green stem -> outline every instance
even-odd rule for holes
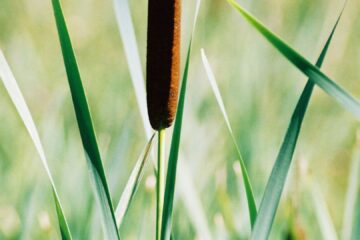
[[[157,203],[156,210],[157,208],[156,217],[156,240],[160,240],[161,230],[162,218],[163,206],[164,202],[165,182],[165,129],[160,129],[158,132],[158,152],[157,173]]]

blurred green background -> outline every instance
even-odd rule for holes
[[[181,145],[182,161],[186,161],[188,180],[197,193],[185,201],[176,194],[174,221],[174,233],[177,239],[204,239],[210,234],[213,239],[247,239],[250,231],[245,197],[235,151],[207,79],[200,57],[200,48],[204,48],[218,81],[230,119],[248,167],[258,206],[292,112],[304,85],[306,78],[276,51],[223,0],[202,0],[191,62]],[[99,215],[94,204],[86,165],[73,109],[50,2],[42,0],[0,0],[0,45],[23,92],[38,128],[71,230],[76,239],[102,239]],[[114,203],[117,203],[132,168],[146,143],[145,136],[111,0],[62,0],[63,7],[88,99]],[[317,204],[326,207],[337,234],[341,235],[350,166],[358,150],[356,133],[359,125],[356,119],[322,91],[316,88],[306,116],[290,173],[271,235],[271,239],[322,239],[321,227],[323,214]],[[59,239],[53,200],[47,178],[31,141],[5,89],[0,85],[0,191],[0,239]],[[270,28],[311,61],[315,62],[335,22],[342,5],[341,0],[248,0],[241,3]],[[324,71],[355,96],[360,97],[360,47],[360,1],[349,0],[323,66]],[[144,178],[121,228],[122,239],[153,239],[155,226],[155,198],[151,165],[147,164]],[[147,0],[130,1],[143,70],[145,65]],[[196,1],[183,0],[182,51],[185,55]],[[191,208],[197,208],[194,197],[201,203],[203,215],[191,214]],[[170,143],[171,131],[166,135]]]

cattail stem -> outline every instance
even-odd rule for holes
[[[156,240],[160,240],[161,231],[162,217],[164,199],[165,185],[165,129],[161,129],[159,130],[158,131],[158,158],[157,167],[158,171],[157,172],[157,203],[156,210],[157,208],[156,215]]]

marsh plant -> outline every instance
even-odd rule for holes
[[[74,196],[66,196],[66,184],[58,188],[56,182],[63,181],[58,176],[63,170],[49,167],[47,155],[28,106],[4,54],[0,50],[0,77],[34,145],[49,180],[57,220],[45,214],[41,219],[42,225],[50,224],[55,231],[51,234],[32,233],[31,198],[24,199],[24,210],[18,229],[12,232],[3,226],[11,226],[14,214],[8,211],[0,211],[0,233],[0,239],[45,239],[57,237],[65,240],[76,239],[154,239],[158,240],[181,239],[326,239],[360,239],[359,185],[360,151],[356,142],[343,205],[332,203],[343,216],[342,224],[333,218],[321,189],[314,179],[318,171],[309,172],[305,161],[296,156],[296,147],[315,87],[319,88],[348,112],[348,119],[360,119],[360,102],[321,68],[325,60],[346,5],[339,9],[336,18],[331,10],[332,28],[324,30],[326,37],[315,65],[278,36],[235,0],[213,1],[150,0],[146,2],[131,2],[130,7],[128,0],[114,0],[113,6],[124,49],[135,94],[127,95],[126,80],[121,82],[113,95],[110,85],[101,97],[128,99],[135,100],[140,113],[135,121],[123,110],[123,122],[113,121],[119,113],[111,109],[106,122],[117,122],[106,129],[116,141],[113,161],[105,161],[99,150],[105,146],[103,138],[96,136],[88,101],[67,24],[80,20],[66,21],[60,0],[51,0],[51,4],[70,92],[72,104],[86,164],[85,170],[90,179],[92,195],[85,190],[75,192],[85,211],[80,218],[71,203]],[[250,68],[252,59],[260,64],[266,58],[266,67],[278,78],[293,77],[287,70],[292,67],[308,79],[298,99],[288,85],[277,83],[274,88],[269,82],[256,88],[244,78],[255,79],[262,70]],[[275,136],[276,126],[267,141],[270,146],[262,145],[254,138],[262,136],[259,124],[281,122],[283,138]],[[145,145],[136,162],[130,161],[131,168],[118,159],[133,155],[134,149],[131,145],[142,141],[135,136],[142,136],[142,131],[135,127],[139,122],[143,124],[146,136]],[[281,65],[256,49],[263,43],[254,36],[257,31],[274,50],[272,58],[283,57]],[[233,63],[225,64],[213,57],[208,58],[206,49],[214,40],[219,58],[228,50]],[[214,75],[220,69],[228,69],[233,80],[227,83],[229,93],[222,97],[226,83],[218,85],[217,78],[222,79],[227,75]],[[231,35],[241,32],[242,38],[222,39],[226,25],[221,21],[228,16],[232,25]],[[350,129],[345,137],[354,136],[354,128],[338,121],[334,114],[323,114],[338,128]],[[77,176],[65,170],[63,178],[71,177],[71,186],[82,188],[82,175]],[[283,114],[276,112],[275,104],[284,106],[288,95],[294,96],[294,106],[288,104]],[[288,5],[289,9],[309,14],[306,6],[319,7],[314,3],[306,0],[302,8]],[[136,18],[139,26],[133,24],[130,9],[131,5],[144,9]],[[277,154],[274,164],[256,160],[257,156],[269,158],[266,150]],[[197,109],[200,120],[184,116],[186,106]],[[312,109],[311,125],[319,126],[324,119]],[[198,23],[201,27],[199,43],[192,46]],[[260,1],[243,1],[255,11]],[[197,23],[202,4],[206,10],[206,17]],[[146,65],[144,79],[139,52],[143,53]],[[144,39],[139,50],[135,35],[140,32]],[[254,171],[266,167],[267,180]],[[190,62],[193,53],[201,58],[200,64]],[[203,121],[213,121],[211,128],[202,128]],[[239,113],[242,117],[232,126],[231,119]],[[210,98],[201,95],[208,86],[211,92]],[[67,163],[59,154],[58,161],[63,168]],[[0,8],[5,9],[13,2],[5,0]],[[1,153],[4,158],[13,158],[1,147]],[[102,77],[112,76],[112,69],[108,70]],[[286,213],[286,201],[290,202],[290,213]],[[123,135],[114,128],[123,125]],[[274,1],[270,4],[287,5],[282,1]],[[157,137],[157,151],[151,147]],[[195,75],[188,75],[193,70],[202,69]],[[92,51],[104,56],[95,46]],[[286,115],[290,120],[284,123],[281,119]],[[213,138],[216,144],[211,147],[208,143]],[[191,136],[181,140],[188,130]],[[126,109],[126,104],[121,102],[118,107]],[[323,107],[330,111],[338,106]],[[33,185],[29,191],[38,194]],[[199,78],[206,79],[206,83],[199,83]],[[243,84],[234,84],[238,77]],[[341,172],[341,181],[348,174]],[[99,107],[106,113],[107,105]],[[104,4],[91,1],[88,5]],[[196,155],[188,150],[197,148]],[[315,150],[319,147],[315,144],[309,144]],[[238,45],[237,40],[248,45]],[[359,75],[347,73],[346,77]],[[317,103],[317,111],[323,106]],[[185,104],[186,95],[190,104]],[[304,130],[310,139],[309,130]],[[166,137],[172,140],[167,145]],[[225,123],[225,131],[220,127]],[[212,158],[220,158],[212,163]],[[245,30],[250,26],[251,33]],[[350,48],[357,49],[354,43]],[[275,118],[270,122],[266,119]]]

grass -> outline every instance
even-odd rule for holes
[[[46,173],[50,182],[54,199],[54,203],[58,218],[58,222],[61,235],[62,239],[72,239],[68,224],[63,211],[62,205],[61,205],[56,186],[49,168],[43,147],[37,130],[33,120],[30,112],[19,87],[11,70],[5,58],[4,54],[0,51],[0,77],[3,82],[5,87],[9,94],[11,99],[15,106],[33,142],[41,160]]]
[[[351,112],[358,118],[360,118],[360,104],[358,100],[353,97],[323,73],[319,69],[318,67],[313,65],[307,60],[269,30],[260,22],[239,5],[233,0],[227,0],[239,13],[243,15],[246,20],[257,30],[281,53],[295,66],[315,83],[342,105],[346,109]]]
[[[212,70],[205,54],[205,52],[203,49],[201,50],[203,63],[208,76],[209,81],[221,111],[232,140],[236,149],[238,156],[242,174],[246,193],[250,219],[252,229],[256,220],[257,214],[257,210],[255,201],[252,188],[244,160],[241,153],[239,146],[238,146],[227,114],[225,108],[221,95],[216,82],[214,74]]]
[[[136,164],[133,168],[130,176],[122,194],[121,195],[119,202],[117,205],[115,214],[116,218],[117,226],[120,228],[123,221],[126,213],[129,208],[132,201],[138,188],[143,175],[145,165],[150,155],[154,137],[155,137],[155,134],[153,134],[146,146],[143,153],[136,163]]]
[[[118,231],[112,202],[99,150],[87,101],[77,65],[71,42],[59,0],[53,0],[52,4],[62,51],[73,103],[79,129],[86,159],[88,164],[89,171],[94,190],[94,194],[101,210],[102,224],[104,231],[105,239],[120,239]]]
[[[329,38],[327,32],[338,8],[322,3],[275,2],[294,15],[288,22],[275,21],[274,16],[282,20],[281,14],[269,13],[267,3],[243,2],[249,9],[286,37],[289,43],[279,37],[235,1],[228,1],[236,12],[225,3],[204,2],[199,15],[200,1],[193,3],[183,2],[183,36],[182,65],[183,72],[176,116],[170,143],[166,145],[164,129],[158,132],[158,160],[152,148],[155,135],[151,129],[147,113],[143,69],[146,41],[144,24],[147,7],[139,3],[115,0],[114,5],[76,2],[64,2],[65,18],[59,0],[51,0],[55,18],[32,13],[37,0],[33,0],[25,8],[29,16],[24,15],[13,22],[3,21],[8,38],[0,34],[0,43],[6,54],[0,54],[0,76],[5,86],[1,95],[5,108],[0,110],[4,128],[0,128],[0,137],[7,140],[0,147],[3,194],[0,198],[0,238],[17,240],[20,236],[41,239],[57,238],[68,239],[86,237],[90,239],[147,239],[151,236],[161,239],[282,239],[286,236],[334,239],[356,239],[358,232],[357,224],[358,180],[357,148],[353,148],[360,106],[356,98],[359,87],[350,79],[357,79],[358,73],[353,49],[357,39],[355,31],[346,35],[346,26],[356,26],[357,3],[351,3],[343,17],[347,24],[341,24],[330,46],[338,19]],[[316,65],[311,64],[307,57],[312,55],[319,39],[328,38]],[[39,170],[34,159],[39,157],[49,180],[34,187]],[[16,37],[11,31],[18,32],[16,21],[29,24],[22,26],[30,32]],[[52,21],[43,21],[43,28],[51,28],[52,32],[37,27],[35,15]],[[304,76],[310,77],[298,99],[302,84],[293,80]],[[64,81],[63,64],[59,61],[62,52],[68,82]],[[4,8],[16,9],[12,2],[4,0]],[[254,30],[263,35],[270,45],[258,39]],[[326,66],[319,70],[328,50]],[[31,59],[31,69],[24,63],[24,59]],[[116,16],[105,14],[113,7]],[[60,99],[56,105],[51,101],[56,95]],[[122,49],[118,37],[118,26],[123,44]],[[339,106],[333,105],[328,96],[338,102]],[[245,26],[238,13],[250,24]],[[13,112],[10,102],[14,103],[17,113]],[[79,18],[71,10],[80,10]],[[291,170],[301,172],[298,178]],[[293,50],[299,46],[303,53]],[[24,132],[23,123],[31,139]],[[0,20],[5,14],[0,9]],[[22,222],[25,217],[33,222]],[[34,144],[37,155],[32,154]],[[16,180],[21,175],[25,181]],[[221,126],[225,119],[225,131]]]
[[[144,78],[141,69],[142,69],[139,57],[138,49],[129,7],[127,1],[114,1],[115,11],[120,32],[125,51],[131,77],[142,121],[147,138],[149,138],[152,130],[150,125],[146,103]],[[210,231],[206,221],[204,211],[201,205],[197,191],[194,188],[193,181],[187,171],[188,166],[184,162],[179,166],[180,184],[180,193],[187,208],[188,213],[193,221],[194,227],[198,229],[201,238],[210,239]],[[201,1],[197,1],[196,6],[196,16],[198,13]],[[156,164],[154,164],[154,172],[156,172]],[[185,160],[183,155],[181,158]],[[191,196],[187,193],[190,192]]]

